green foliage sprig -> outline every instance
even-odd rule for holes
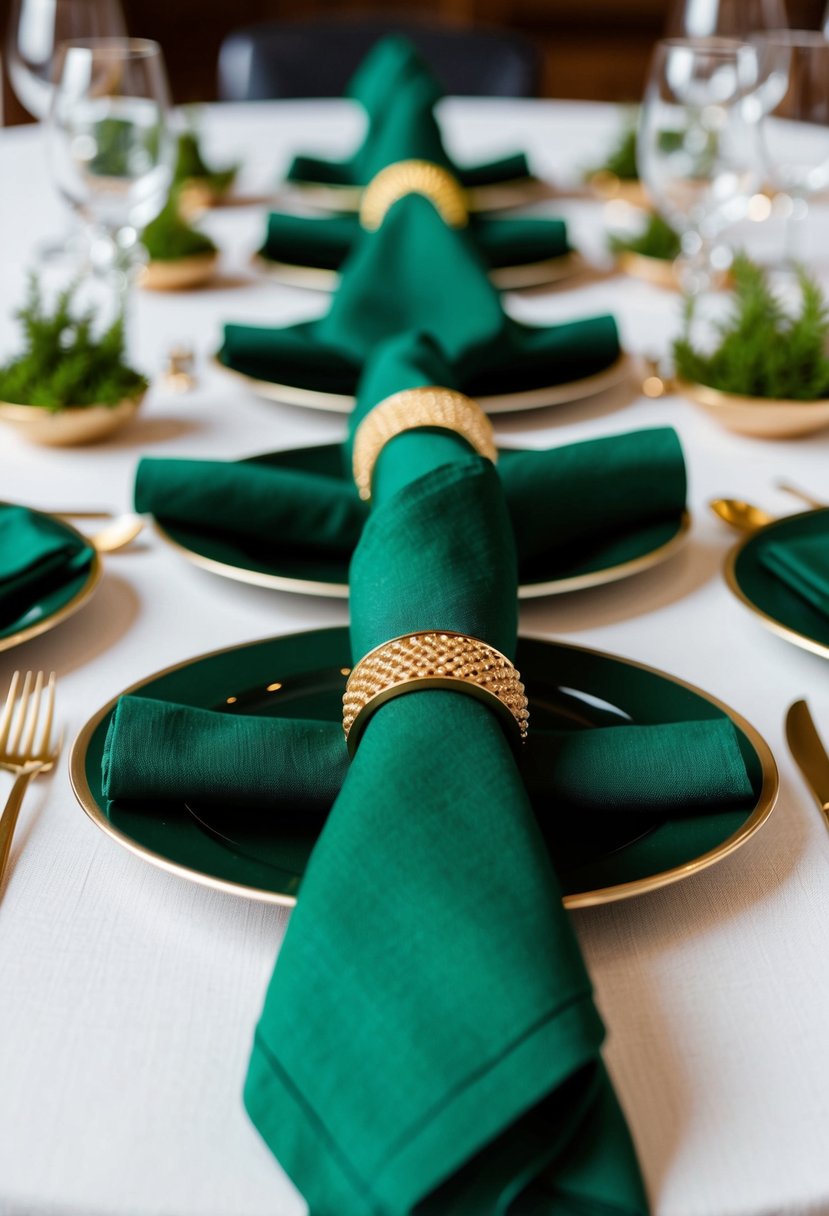
[[[797,272],[801,295],[800,311],[795,315],[789,315],[778,296],[771,290],[765,270],[740,254],[733,263],[734,307],[731,316],[718,326],[719,344],[711,354],[704,354],[693,346],[690,337],[694,308],[691,299],[686,303],[684,332],[673,347],[676,372],[682,380],[708,385],[725,392],[764,398],[809,401],[829,397],[829,307],[818,284],[800,267]]]
[[[0,400],[20,404],[45,407],[54,413],[68,406],[114,405],[145,390],[148,384],[147,379],[125,364],[124,318],[120,315],[99,339],[93,335],[94,309],[73,317],[72,304],[77,284],[72,284],[59,295],[53,313],[45,309],[37,277],[31,274],[25,303],[15,314],[21,323],[25,341],[24,352],[0,369]]]
[[[221,170],[211,169],[204,160],[197,134],[193,131],[185,131],[178,137],[177,157],[174,172],[174,183],[179,186],[188,181],[196,181],[207,186],[215,195],[222,195],[229,190],[238,174],[239,166],[233,165]]]
[[[151,260],[168,261],[215,252],[216,246],[210,238],[190,225],[180,213],[178,199],[178,190],[171,190],[167,203],[157,217],[145,227],[141,239]]]
[[[618,254],[627,252],[671,262],[678,257],[681,251],[681,245],[679,236],[663,217],[655,213],[649,216],[643,229],[633,236],[611,235],[608,241],[611,252]]]

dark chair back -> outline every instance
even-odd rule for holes
[[[435,73],[446,93],[471,96],[537,97],[540,75],[540,54],[529,38],[510,32],[435,26],[413,21],[372,17],[348,19],[322,19],[308,22],[268,23],[243,28],[229,35],[221,46],[219,61],[219,97],[226,101],[342,96],[356,68],[377,40],[393,32],[403,34],[411,41]]]

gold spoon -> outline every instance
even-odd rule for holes
[[[716,499],[709,502],[710,509],[720,518],[736,530],[747,533],[756,531],[774,521],[776,517],[749,503],[742,500],[730,499]]]
[[[144,525],[144,520],[139,516],[132,514],[124,514],[116,518],[97,532],[87,538],[98,553],[113,553],[125,548],[139,535]]]

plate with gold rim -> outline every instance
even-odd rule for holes
[[[516,291],[550,285],[576,276],[585,269],[585,262],[578,253],[570,252],[556,257],[513,265],[493,268],[490,272],[490,279],[499,290]],[[266,278],[279,284],[330,293],[336,290],[340,281],[339,272],[335,269],[285,262],[269,258],[256,253],[251,260],[255,270]]]
[[[548,839],[568,907],[583,907],[616,901],[663,887],[699,872],[736,851],[763,825],[774,807],[778,788],[777,766],[765,741],[743,718],[714,697],[674,677],[624,658],[569,644],[521,638],[515,658],[526,684],[533,722],[546,729],[588,729],[595,726],[648,724],[727,717],[733,721],[753,791],[745,806],[675,819],[657,818],[644,825],[639,817],[597,814],[584,826],[584,815],[543,817],[558,835]],[[207,808],[179,803],[106,803],[100,786],[104,740],[117,697],[102,707],[82,728],[71,747],[70,776],[77,801],[98,827],[141,859],[185,879],[251,899],[285,905],[295,904],[307,862],[322,825],[320,821],[266,821],[220,801]],[[344,687],[351,663],[347,628],[334,628],[267,639],[206,654],[154,674],[123,692],[228,712],[340,722]]]
[[[102,573],[101,558],[78,530],[64,520],[28,508],[34,515],[41,515],[66,533],[67,537],[81,542],[89,552],[89,558],[66,581],[57,586],[45,589],[34,597],[13,619],[0,624],[0,651],[4,651],[26,642],[54,628],[85,605],[97,587]],[[0,506],[15,505],[3,502]]]
[[[485,412],[491,415],[524,411],[569,404],[595,396],[630,380],[634,361],[624,352],[613,363],[598,373],[563,383],[504,394],[476,397],[477,402]],[[331,412],[349,414],[353,411],[355,399],[352,395],[335,393],[259,379],[226,364],[217,353],[212,360],[213,365],[223,373],[246,385],[256,396],[277,403]]]
[[[480,213],[504,210],[530,205],[550,197],[552,192],[550,184],[534,175],[468,188],[464,191],[469,212]],[[362,186],[294,180],[285,180],[281,192],[312,208],[335,213],[350,213],[359,211],[364,190]]]
[[[829,549],[829,508],[801,512],[776,520],[749,534],[735,545],[727,555],[724,572],[729,589],[770,631],[799,647],[829,659],[829,618],[798,595],[766,568],[761,561],[762,546],[771,540],[784,542],[823,536]]]
[[[153,523],[159,536],[196,565],[233,580],[293,593],[338,598],[348,597],[348,568],[351,554],[316,555],[305,550],[287,550],[275,553],[273,543],[219,533],[211,529],[154,517]],[[520,571],[519,598],[528,599],[589,589],[630,577],[670,559],[686,542],[690,532],[691,516],[686,510],[675,517],[648,522],[621,535],[607,534],[576,555],[559,561],[555,577],[550,577],[549,562],[544,570],[538,561]],[[343,476],[341,445],[321,445],[263,454],[243,462],[331,477]],[[502,457],[508,460],[511,453],[504,451]]]

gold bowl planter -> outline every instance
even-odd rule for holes
[[[659,258],[630,251],[623,251],[616,255],[616,263],[619,270],[625,274],[666,290],[677,291],[680,287],[675,267],[675,260]]]
[[[179,291],[188,290],[204,285],[213,278],[219,258],[219,252],[215,250],[186,257],[168,260],[150,260],[142,269],[139,280],[140,286],[148,290],[161,291]]]
[[[113,405],[68,406],[54,412],[44,407],[0,402],[0,421],[14,427],[31,442],[49,446],[76,446],[99,441],[128,423],[136,413],[145,395],[144,391]]]
[[[727,429],[740,434],[771,439],[799,437],[829,427],[829,399],[802,401],[743,396],[715,389],[709,386],[676,379],[676,389]]]
[[[607,170],[601,170],[590,175],[587,180],[587,184],[592,193],[605,202],[618,200],[647,212],[652,210],[652,204],[645,188],[639,180],[625,180],[620,178],[614,173]]]

